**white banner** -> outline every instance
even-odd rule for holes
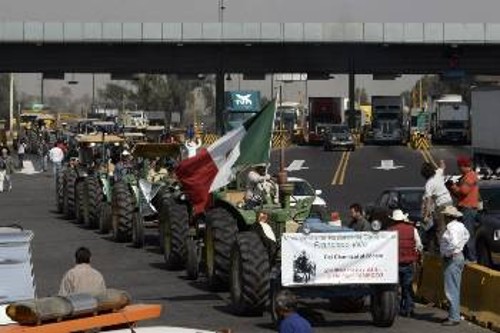
[[[339,233],[315,233],[306,235],[301,233],[287,233],[282,236],[281,256],[282,286],[305,286],[328,285],[357,284],[387,284],[398,283],[398,237],[397,232],[343,232]]]

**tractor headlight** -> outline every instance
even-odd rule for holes
[[[371,222],[371,227],[373,231],[380,231],[382,227],[382,223],[378,220],[375,220]]]
[[[179,200],[184,201],[186,200],[186,195],[185,194],[181,194],[179,197]]]

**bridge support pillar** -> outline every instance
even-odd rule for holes
[[[349,110],[354,110],[355,108],[355,90],[356,86],[355,81],[355,72],[354,59],[351,57],[349,60],[349,71],[348,86],[349,84],[348,91],[349,89],[348,94],[349,102],[348,106]]]
[[[224,73],[222,70],[218,70],[216,74],[215,87],[215,115],[216,133],[220,135],[224,134],[225,131],[224,126],[224,111],[225,107],[224,102],[225,82]]]

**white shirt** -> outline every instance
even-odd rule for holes
[[[253,170],[249,172],[247,176],[246,191],[245,199],[247,200],[251,200],[253,199],[257,200],[262,199],[262,192],[258,185],[270,179],[270,176],[266,174],[266,175],[262,176],[257,172]]]
[[[54,163],[61,163],[64,157],[64,153],[62,149],[58,147],[53,147],[49,152],[49,156],[50,160]]]
[[[26,143],[25,145],[25,143],[21,143],[18,148],[18,154],[25,154]]]
[[[450,257],[454,255],[462,252],[465,245],[469,239],[470,234],[462,223],[455,220],[447,224],[446,229],[441,239],[440,246],[440,252],[443,257]]]
[[[428,179],[425,186],[424,198],[432,198],[436,206],[441,206],[447,204],[452,204],[452,198],[447,188],[446,188],[443,174],[444,172],[442,168],[438,168],[434,176]]]
[[[197,150],[201,145],[201,143],[197,142],[187,142],[185,145],[187,152],[187,158],[190,158],[196,156],[197,152]]]

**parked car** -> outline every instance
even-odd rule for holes
[[[293,208],[298,200],[315,197],[314,198],[311,215],[319,217],[323,219],[327,217],[327,206],[325,200],[321,196],[323,191],[318,189],[315,190],[307,180],[301,178],[293,177],[288,177],[288,182],[294,184],[294,190],[291,199],[290,204]]]
[[[354,151],[356,146],[354,138],[347,125],[331,125],[324,133],[324,151],[330,151],[336,149],[343,149],[347,150]]]
[[[383,191],[382,193],[374,203],[367,206],[366,211],[367,218],[371,221],[378,220],[384,225],[392,223],[389,217],[394,209],[400,209],[404,212],[409,215],[409,219],[418,225],[422,219],[421,208],[424,189],[420,187],[394,187]]]
[[[480,191],[482,202],[482,209],[479,215],[478,224],[478,228],[476,232],[476,244],[478,259],[478,263],[490,267],[498,267],[500,264],[500,181],[480,181]]]

